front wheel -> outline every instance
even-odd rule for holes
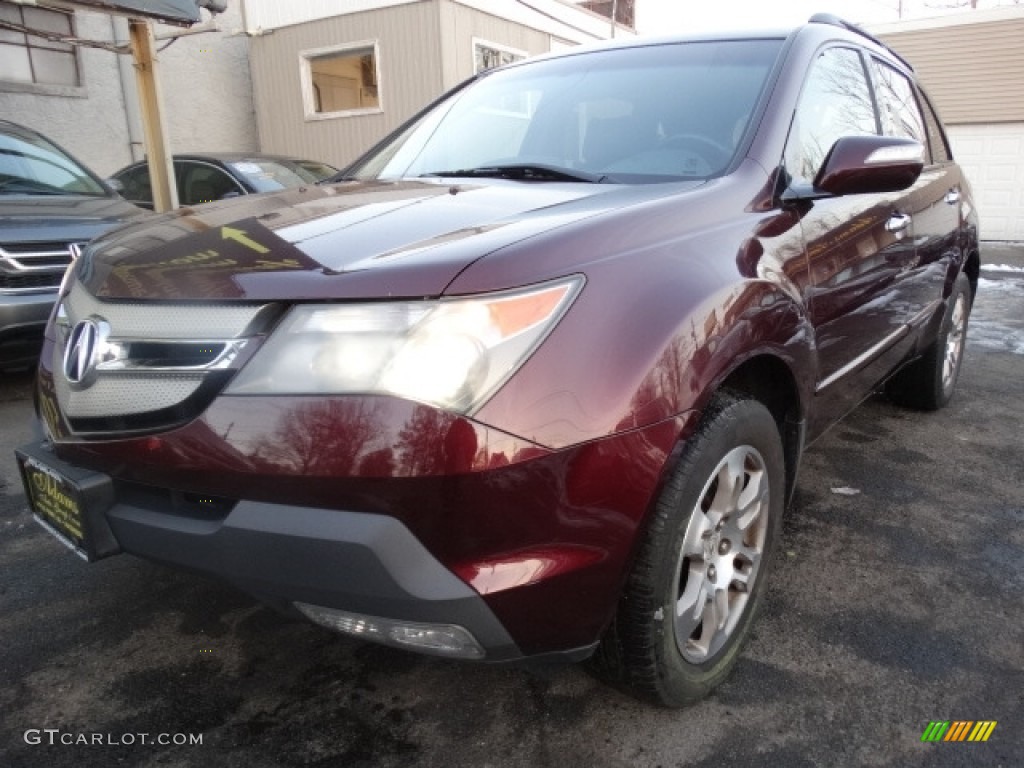
[[[968,322],[972,301],[971,287],[967,277],[962,272],[955,281],[937,337],[920,358],[898,372],[886,385],[886,392],[893,401],[900,405],[926,411],[936,410],[945,406],[953,396],[964,354]]]
[[[776,421],[761,403],[732,394],[721,394],[712,402],[696,434],[690,440],[659,501],[621,599],[617,614],[594,660],[601,674],[667,706],[684,706],[702,698],[727,677],[749,632],[762,594],[765,572],[780,529],[785,494],[783,449]]]

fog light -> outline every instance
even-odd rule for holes
[[[351,636],[388,645],[416,650],[423,653],[455,658],[480,659],[484,657],[484,651],[470,632],[461,626],[446,624],[431,624],[401,621],[352,613],[331,608],[295,602],[296,608],[315,623]]]

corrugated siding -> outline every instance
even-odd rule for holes
[[[551,37],[548,33],[448,0],[441,1],[442,68],[446,88],[450,88],[474,74],[474,60],[473,37],[536,55],[549,52],[551,48]]]
[[[461,4],[577,43],[606,38],[610,35],[610,19],[576,5],[569,0],[451,0]],[[244,0],[248,31],[270,30],[336,16],[369,11],[414,2],[437,2],[437,0]],[[635,30],[619,24],[618,35],[635,35]],[[620,16],[627,3],[622,2],[619,7]]]
[[[345,14],[363,12],[414,2],[430,2],[434,0],[244,0],[247,20],[249,30],[273,30],[279,28]]]
[[[912,64],[945,122],[949,124],[976,124],[1024,121],[1024,16],[1013,19],[980,23],[968,23],[938,28],[879,34],[878,36]]]
[[[441,56],[437,6],[432,2],[423,2],[329,18],[279,29],[270,34],[253,39],[251,62],[261,149],[267,152],[299,155],[328,162],[341,168],[424,105],[442,92]],[[306,121],[304,114],[300,73],[300,51],[372,40],[379,42],[379,90],[384,113]]]
[[[577,43],[592,42],[608,38],[611,34],[611,24],[609,19],[563,0],[449,0],[483,13],[488,14]],[[634,36],[636,31],[619,25],[618,34],[624,36]]]

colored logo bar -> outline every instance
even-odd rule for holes
[[[983,742],[988,740],[997,725],[997,721],[930,721],[921,737],[921,742],[961,742],[965,741],[974,742]]]

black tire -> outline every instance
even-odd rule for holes
[[[678,708],[698,701],[724,680],[736,661],[762,598],[766,570],[781,527],[785,490],[784,453],[777,424],[763,404],[733,393],[720,393],[708,408],[695,435],[690,439],[655,508],[614,619],[593,659],[593,666],[601,676],[659,704]],[[726,622],[716,628],[715,614],[724,599]],[[732,477],[743,478],[729,488],[728,460],[732,462]],[[682,637],[701,613],[701,618],[687,637]],[[705,595],[705,588],[716,589],[716,598]],[[756,562],[747,556],[761,547]],[[745,530],[735,523],[748,516]],[[677,616],[676,607],[685,604],[688,609]],[[749,589],[739,583],[745,576]]]
[[[886,391],[891,400],[899,405],[919,410],[933,411],[945,406],[953,396],[964,354],[969,316],[972,303],[972,293],[968,278],[962,273],[956,278],[937,337],[921,357],[901,370],[887,382]]]

